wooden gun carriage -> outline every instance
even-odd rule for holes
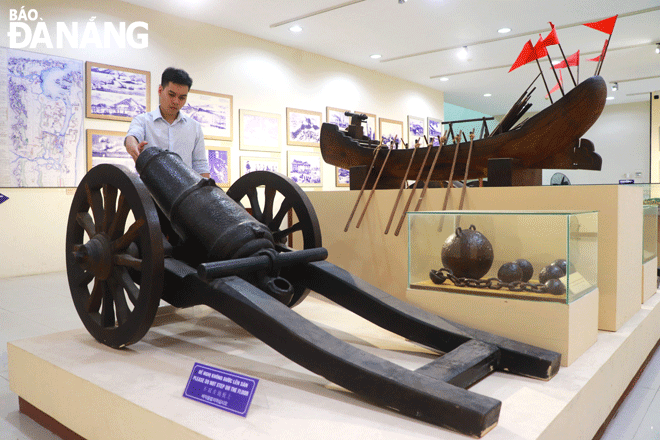
[[[177,154],[152,147],[141,153],[136,164],[140,177],[124,168],[106,164],[93,167],[82,180],[74,196],[68,220],[66,240],[67,271],[72,298],[80,318],[93,337],[104,344],[118,349],[141,340],[153,322],[161,299],[180,308],[203,304],[212,307],[288,358],[315,373],[382,406],[392,408],[405,415],[472,436],[480,437],[496,425],[502,402],[465,389],[495,370],[548,380],[558,372],[560,354],[452,323],[394,298],[327,261],[315,212],[304,192],[290,178],[270,172],[252,172],[238,179],[225,194],[211,179],[204,179],[183,163]],[[414,372],[365,352],[333,336],[292,310],[312,290],[386,329],[444,354]],[[303,250],[294,250],[286,245],[286,238],[295,231],[303,232]],[[280,228],[290,209],[298,220],[293,226]],[[245,196],[251,204],[252,216],[239,203]]]

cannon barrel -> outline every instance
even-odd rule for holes
[[[175,232],[185,241],[193,240],[201,245],[207,252],[206,258],[210,261],[249,257],[262,249],[274,249],[274,239],[268,227],[255,219],[239,204],[226,195],[215,183],[212,179],[203,178],[184,163],[178,154],[154,147],[145,149],[137,158],[136,168],[142,180],[155,201],[170,221]]]

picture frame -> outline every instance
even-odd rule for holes
[[[293,151],[289,150],[287,153],[287,176],[302,187],[322,187],[323,183],[323,160],[320,152],[313,152]]]
[[[378,120],[376,114],[369,113],[365,112],[356,112],[354,113],[364,114],[368,117],[366,122],[363,124],[364,130],[364,135],[368,137],[374,141],[381,139],[378,137],[377,122]]]
[[[224,94],[197,90],[189,90],[186,102],[181,110],[187,115],[198,122],[202,127],[205,139],[224,141],[233,141],[233,96]]]
[[[346,131],[348,126],[350,123],[350,117],[345,115],[345,112],[349,111],[349,110],[331,107],[326,107],[326,122],[332,124],[337,125],[340,130]]]
[[[229,188],[231,184],[231,148],[222,146],[211,146],[207,145],[206,147],[210,173],[210,177],[213,178],[217,185],[222,188]]]
[[[442,125],[442,120],[436,118],[428,117],[428,128],[427,132],[430,143],[433,138],[433,146],[438,146],[439,142],[437,138],[438,136],[442,137],[443,134],[442,129],[443,123]]]
[[[240,159],[240,175],[242,176],[250,172],[266,170],[266,171],[281,172],[281,159],[279,156],[275,157],[242,156],[241,156]]]
[[[239,149],[247,151],[256,151],[277,152],[281,151],[280,135],[281,131],[281,115],[273,113],[268,113],[249,110],[239,109]]]
[[[137,115],[150,111],[150,72],[134,69],[97,63],[87,61],[86,66],[86,118],[125,121],[129,122]]]
[[[286,107],[287,114],[286,118],[287,130],[287,145],[297,146],[320,147],[320,132],[322,121],[322,113],[319,112],[292,108]]]
[[[87,163],[87,168],[88,172],[92,167],[101,164],[125,165],[131,171],[136,172],[134,161],[125,148],[124,143],[126,132],[104,130],[86,129]]]
[[[343,168],[339,167],[336,167],[336,179],[335,183],[336,187],[350,187],[350,170],[348,169]]]
[[[409,146],[414,146],[414,142],[418,139],[420,139],[420,145],[426,132],[425,127],[426,126],[424,117],[419,117],[408,115],[408,142]]]
[[[396,135],[396,139],[394,148],[397,149],[402,147],[403,135],[404,131],[403,126],[403,122],[395,120],[380,118],[379,121],[379,127],[380,139],[383,144],[389,147],[394,140]]]

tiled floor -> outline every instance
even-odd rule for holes
[[[78,328],[82,326],[69,296],[66,274],[64,272],[35,276],[0,279],[0,440],[55,440],[59,438],[18,412],[18,398],[9,388],[6,342],[31,337]],[[639,440],[660,439],[660,349],[653,356],[631,392],[622,404],[601,438],[605,440]]]

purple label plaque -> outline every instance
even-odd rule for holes
[[[4,202],[9,199],[8,197],[2,194],[0,194],[0,204]]]
[[[258,383],[258,379],[196,363],[195,363],[184,392],[183,396],[235,414],[246,417],[251,402]]]

